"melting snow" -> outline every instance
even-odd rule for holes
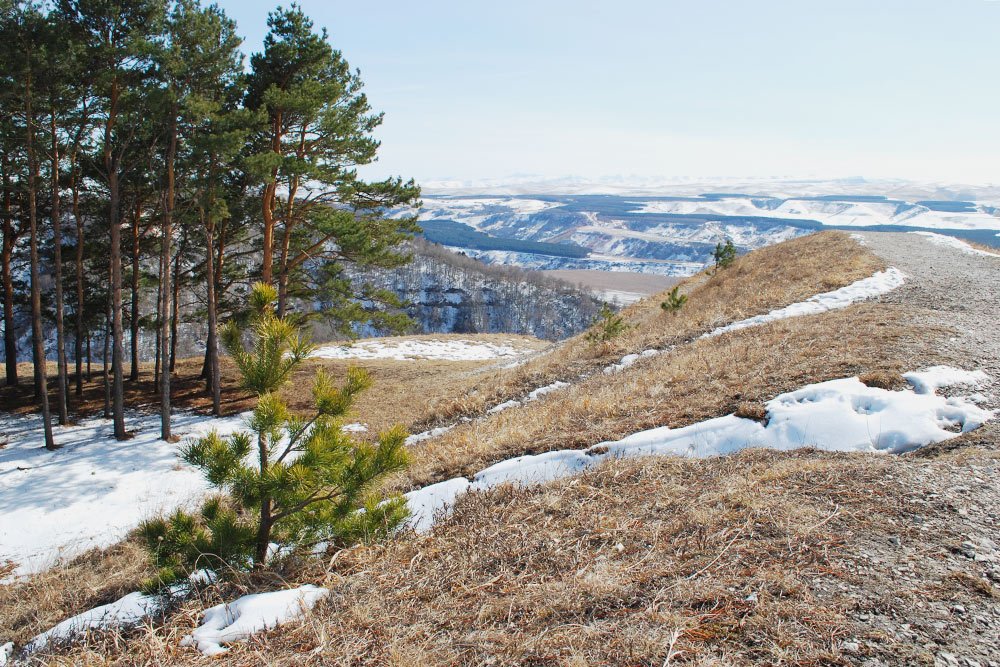
[[[329,595],[329,589],[309,585],[305,585],[294,589],[247,595],[229,603],[220,604],[206,610],[202,624],[180,642],[182,646],[193,646],[206,655],[212,656],[227,652],[222,644],[245,640],[255,633],[278,626],[301,616],[319,601]]]
[[[777,396],[767,403],[767,424],[730,415],[675,429],[662,427],[636,433],[620,440],[601,443],[586,450],[562,450],[504,460],[475,474],[472,484],[460,477],[405,494],[412,513],[410,525],[418,531],[429,530],[435,517],[445,514],[458,496],[470,490],[487,490],[506,483],[522,485],[542,483],[581,472],[609,458],[658,455],[704,457],[727,454],[752,446],[786,450],[809,446],[827,450],[901,453],[956,436],[955,428],[967,433],[993,417],[994,413],[961,399],[937,396],[934,390],[952,384],[980,384],[990,379],[985,373],[938,366],[905,375],[915,390],[891,391],[866,386],[855,377],[828,381]]]
[[[494,414],[505,410],[514,407],[521,405],[519,400],[509,400],[492,407],[487,410],[487,414]]]
[[[524,352],[509,344],[500,344],[471,340],[396,340],[388,339],[358,342],[351,345],[339,344],[322,346],[313,353],[313,358],[344,359],[384,359],[407,360],[419,359],[464,361],[473,360],[486,360],[515,357]]]
[[[94,608],[65,620],[45,632],[34,637],[24,648],[24,654],[30,654],[42,649],[53,641],[68,641],[90,630],[107,629],[132,626],[162,611],[171,599],[186,597],[191,592],[191,585],[187,582],[170,586],[164,593],[148,595],[137,592],[130,593],[114,602]],[[210,583],[216,576],[209,570],[200,570],[189,576],[189,582],[198,583]]]
[[[438,436],[452,429],[455,425],[447,425],[449,426],[438,427],[416,434],[411,435],[407,437],[404,444],[408,446],[414,445],[424,441]]]
[[[783,308],[726,325],[705,334],[701,338],[713,337],[729,331],[739,330],[777,320],[804,315],[809,315],[846,307],[856,302],[887,293],[903,285],[906,276],[893,266],[881,271],[868,278],[862,279],[840,289],[815,295],[805,301],[792,304]]]
[[[610,365],[602,369],[604,374],[610,374],[618,372],[630,367],[640,359],[658,355],[662,351],[654,349],[648,349],[639,353],[635,353],[626,355],[621,359],[619,363]]]
[[[467,479],[459,477],[427,486],[404,494],[410,511],[409,525],[419,532],[423,532],[430,529],[435,519],[442,514],[446,514],[448,510],[454,503],[457,496],[469,490],[470,484]]]
[[[967,243],[957,238],[932,232],[920,231],[910,232],[923,236],[933,243],[957,249],[966,254],[1000,258],[1000,254],[988,252],[974,247]]]
[[[0,442],[8,442],[0,451],[0,562],[11,560],[19,565],[13,574],[24,574],[48,568],[59,556],[71,557],[93,547],[105,547],[117,542],[143,519],[162,512],[168,512],[206,493],[210,489],[200,473],[177,458],[177,444],[161,441],[159,416],[131,413],[126,420],[126,428],[136,436],[120,443],[113,438],[113,422],[102,419],[87,419],[74,426],[53,426],[55,442],[63,448],[53,451],[45,450],[40,415],[0,415]],[[224,435],[243,428],[243,415],[221,419],[181,412],[173,417],[173,433],[180,437],[199,437],[214,429]]]
[[[551,384],[534,390],[530,392],[524,402],[532,402],[547,394],[570,386],[567,382],[557,381]]]
[[[903,376],[918,394],[934,394],[939,388],[956,385],[966,385],[977,386],[989,382],[990,378],[987,374],[981,371],[969,371],[940,365],[927,368],[923,371],[905,372]]]

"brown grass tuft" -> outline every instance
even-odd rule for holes
[[[741,402],[734,413],[734,415],[741,418],[750,419],[760,422],[766,425],[768,421],[768,412],[766,407],[763,403],[757,402]]]
[[[861,374],[858,379],[868,387],[878,388],[886,390],[899,390],[905,388],[909,385],[900,373],[890,373],[882,371],[875,371]]]

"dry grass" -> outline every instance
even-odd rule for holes
[[[425,422],[417,426],[421,429],[452,421],[458,417],[482,414],[491,407],[557,380],[571,380],[585,373],[593,372],[627,354],[649,349],[662,349],[688,341],[718,326],[785,306],[819,293],[836,289],[866,277],[885,267],[884,262],[841,232],[825,231],[757,250],[737,259],[731,267],[712,276],[701,273],[680,282],[681,292],[688,295],[688,303],[677,313],[665,313],[659,304],[665,297],[665,292],[636,303],[621,312],[631,326],[622,336],[605,345],[588,345],[581,335],[568,340],[557,350],[513,369],[505,369],[483,379],[475,393],[460,396],[450,403],[441,403]]]
[[[861,374],[858,379],[867,386],[887,390],[899,390],[908,386],[908,384],[901,374],[875,371]]]
[[[1000,251],[997,247],[984,244],[972,241],[964,241],[974,248],[979,250],[984,251],[997,256],[1000,256]]]
[[[312,406],[312,381],[318,368],[323,368],[334,378],[343,377],[350,366],[366,368],[375,380],[375,385],[358,400],[353,418],[377,430],[388,428],[399,422],[408,427],[417,422],[423,422],[438,403],[449,401],[473,388],[483,375],[508,360],[467,361],[385,360],[345,360],[315,359],[307,362],[297,371],[282,392],[293,410],[308,411]],[[211,400],[200,377],[202,358],[178,359],[172,386],[172,401],[175,408],[207,412],[211,410]],[[29,362],[18,365],[21,384],[17,387],[0,386],[0,402],[6,412],[32,412],[38,409],[33,393],[32,366]],[[138,381],[125,381],[125,402],[128,407],[158,410],[157,388],[153,379],[154,363],[141,363]],[[253,408],[253,397],[237,388],[237,370],[226,355],[219,360],[222,376],[222,409],[225,416]],[[511,341],[517,349],[540,351],[551,344],[531,337],[502,334],[463,334],[397,337],[390,340],[458,339],[501,344]],[[100,373],[94,373],[90,381],[85,382],[81,398],[71,394],[71,408],[77,417],[103,414],[104,388]],[[48,362],[50,400],[55,399],[55,362]],[[126,377],[131,365],[126,364]]]
[[[779,661],[792,664],[839,664],[830,654],[845,622],[840,602],[817,601],[801,582],[802,573],[816,573],[842,545],[828,533],[849,519],[844,516],[816,525],[829,515],[830,489],[847,503],[867,481],[878,481],[878,458],[751,452],[721,460],[619,463],[551,488],[468,497],[452,520],[429,537],[341,553],[328,570],[303,570],[295,579],[334,586],[336,599],[303,625],[252,641],[231,654],[232,664],[487,664],[490,656],[506,664],[664,664],[672,641],[682,663],[695,654],[706,665]],[[755,252],[714,277],[699,275],[682,283],[691,300],[677,316],[665,315],[654,297],[624,311],[633,328],[612,344],[597,349],[575,338],[552,353],[515,369],[495,370],[496,362],[361,362],[376,375],[376,386],[358,405],[356,418],[377,429],[399,420],[414,430],[471,414],[558,379],[573,380],[631,352],[677,345],[670,353],[646,359],[621,374],[592,376],[542,400],[459,428],[414,450],[412,468],[392,485],[400,490],[471,472],[518,454],[589,445],[655,426],[679,426],[759,404],[777,394],[815,381],[860,374],[893,376],[917,363],[937,333],[915,328],[911,315],[897,306],[866,304],[696,341],[696,336],[718,325],[780,307],[873,274],[883,263],[842,233],[825,232]],[[199,659],[176,648],[177,640],[193,624],[194,602],[165,626],[130,638],[112,634],[95,640],[53,664],[178,664]],[[50,617],[78,612],[91,604],[73,591],[50,592],[44,613],[17,626],[19,638],[44,629]],[[306,400],[310,368],[295,377],[287,395],[296,408]],[[132,584],[93,587],[102,600]],[[319,361],[336,374],[347,366],[343,361]],[[22,615],[0,616],[0,627],[12,627]],[[27,588],[0,592],[11,600]],[[124,558],[112,551],[109,564]]]
[[[339,553],[334,559],[305,565],[298,578],[331,587],[333,596],[307,619],[233,647],[229,654],[210,661],[176,643],[195,623],[192,606],[170,619],[165,627],[97,638],[48,664],[137,665],[598,665],[829,665],[858,664],[841,650],[844,641],[858,642],[866,654],[892,664],[921,664],[933,659],[920,645],[894,641],[859,615],[873,610],[917,623],[926,602],[985,604],[993,590],[966,561],[956,568],[935,546],[919,541],[940,536],[907,525],[914,501],[924,494],[907,483],[916,459],[871,455],[748,450],[732,456],[705,460],[673,459],[614,461],[576,478],[526,490],[509,488],[464,497],[451,517],[428,535]],[[870,568],[871,542],[888,545],[887,536],[900,536],[912,549],[878,553],[886,567]],[[920,509],[926,520],[949,521],[948,509]]]
[[[678,427],[736,411],[742,403],[762,403],[778,394],[811,383],[873,372],[896,375],[920,362],[936,337],[934,332],[914,329],[912,321],[900,308],[885,304],[860,304],[842,310],[784,320],[678,346],[669,353],[639,361],[627,371],[610,375],[597,374],[538,401],[460,426],[414,450],[413,462],[406,475],[398,480],[397,489],[415,487],[457,476],[467,476],[500,460],[527,453],[533,454],[560,448],[581,448],[658,426]]]
[[[0,585],[0,626],[3,630],[2,642],[11,640],[20,645],[35,635],[53,626],[73,613],[109,603],[137,589],[141,579],[153,575],[145,553],[137,543],[126,541],[105,550],[92,550],[59,567],[13,583]]]

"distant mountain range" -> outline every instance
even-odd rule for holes
[[[897,181],[869,181],[854,179],[837,181],[727,181],[707,184],[679,183],[634,186],[637,194],[560,194],[545,191],[558,185],[570,191],[584,187],[563,181],[549,185],[539,184],[491,185],[458,187],[425,195],[420,217],[426,239],[490,263],[511,264],[533,269],[590,269],[680,276],[694,274],[708,263],[716,244],[731,240],[743,252],[822,229],[865,229],[881,231],[931,231],[1000,247],[1000,188],[989,186],[948,186]],[[625,184],[591,187],[598,190],[626,190]],[[514,194],[532,187],[539,192]]]

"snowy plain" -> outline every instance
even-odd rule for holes
[[[406,360],[424,359],[429,360],[471,361],[489,360],[515,357],[527,351],[516,346],[512,339],[503,344],[472,340],[429,340],[425,339],[409,340],[395,340],[389,339],[384,341],[373,340],[347,344],[322,345],[312,354],[312,358],[341,359],[383,359]]]

